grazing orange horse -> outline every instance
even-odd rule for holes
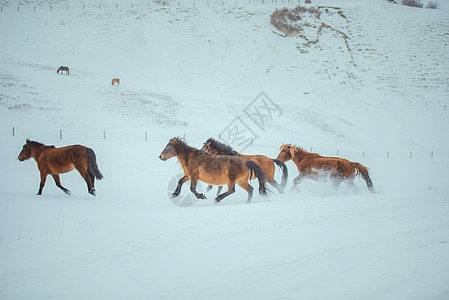
[[[284,191],[288,176],[288,170],[285,164],[281,161],[277,159],[271,159],[266,156],[262,155],[247,155],[241,154],[233,150],[231,147],[219,142],[212,138],[209,138],[204,144],[201,150],[205,151],[212,154],[219,155],[230,155],[239,157],[244,159],[253,161],[258,164],[261,168],[266,177],[266,181],[272,185],[281,193]],[[274,177],[275,169],[274,163],[282,169],[283,175],[282,174],[281,184],[275,181]]]
[[[118,78],[113,78],[111,84],[112,85],[118,85],[116,86],[120,85],[120,79]]]
[[[59,174],[66,173],[76,168],[87,184],[88,192],[94,196],[95,196],[95,189],[94,184],[95,178],[101,180],[103,176],[100,171],[96,162],[96,157],[94,152],[92,149],[79,145],[73,145],[65,147],[57,148],[54,146],[47,146],[41,143],[27,139],[25,144],[18,157],[19,161],[23,161],[32,157],[37,163],[41,178],[39,191],[38,191],[37,195],[42,195],[42,191],[48,175],[52,175],[57,186],[67,194],[71,195],[70,191],[61,185]]]
[[[68,74],[69,76],[69,68],[65,66],[60,66],[58,70],[57,69],[57,73],[61,72],[62,75],[63,73],[63,71],[65,71],[67,76]]]
[[[341,182],[345,181],[348,186],[352,188],[354,192],[357,192],[357,188],[354,184],[354,177],[360,174],[365,181],[369,191],[374,193],[373,185],[366,167],[356,162],[351,162],[343,158],[329,157],[323,157],[316,153],[310,153],[299,147],[297,147],[291,144],[285,144],[280,147],[280,152],[277,158],[284,162],[285,162],[291,159],[297,166],[299,174],[293,181],[294,185],[293,187],[295,190],[300,182],[307,178],[318,181],[320,179],[328,176],[333,182],[334,187],[338,188]]]
[[[218,185],[228,184],[228,191],[216,196],[215,203],[219,202],[224,198],[235,192],[235,183],[247,191],[248,195],[247,203],[251,201],[253,193],[253,187],[248,183],[253,173],[259,181],[259,192],[262,196],[266,196],[268,192],[265,185],[265,176],[260,167],[254,161],[248,161],[238,157],[230,156],[213,155],[189,146],[184,141],[179,138],[172,138],[163,150],[159,157],[163,161],[176,156],[181,164],[185,174],[178,182],[177,187],[171,196],[176,197],[181,193],[182,184],[189,180],[191,181],[190,188],[191,192],[199,199],[206,199],[205,195],[196,191],[196,186],[199,179],[207,184]]]

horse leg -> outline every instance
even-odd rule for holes
[[[42,191],[45,184],[48,173],[46,172],[41,171],[40,174],[41,179],[40,184],[39,190],[37,194],[38,195],[42,195]]]
[[[340,171],[333,171],[329,176],[333,183],[333,187],[335,190],[339,190],[340,185],[344,178],[341,173]]]
[[[333,187],[335,190],[339,190],[340,185],[343,180],[343,178],[341,176],[337,175],[332,178],[333,186]]]
[[[301,172],[293,181],[293,187],[289,190],[294,190],[298,192],[299,192],[298,186],[303,180],[304,182],[305,177],[304,177]]]
[[[235,182],[232,182],[228,184],[228,190],[224,193],[217,196],[215,200],[215,203],[217,203],[219,202],[224,198],[235,192]]]
[[[216,195],[218,196],[220,193],[223,187],[224,186],[218,186],[217,193]],[[206,192],[209,192],[213,187],[212,185],[208,185],[207,190],[206,188]]]
[[[248,192],[248,196],[247,203],[251,202],[251,201],[253,194],[253,187],[248,183],[250,182],[240,181],[236,183],[238,184],[238,185]]]
[[[69,195],[71,195],[71,194],[70,190],[69,190],[62,186],[62,184],[61,184],[59,175],[52,175],[57,186],[58,187],[64,192]]]
[[[196,187],[198,179],[199,178],[193,178],[192,176],[191,181],[190,189],[191,191],[198,199],[206,199],[206,196],[204,194],[196,192]]]
[[[218,186],[217,192],[216,196],[218,196],[221,192],[223,188],[222,184],[221,186]]]
[[[183,184],[191,178],[185,174],[183,177],[179,179],[178,184],[175,190],[172,195],[172,198],[179,196],[180,192],[181,194],[181,189]]]
[[[278,190],[281,195],[283,193],[283,189],[282,186],[273,179],[274,180],[267,182],[270,184]]]
[[[358,188],[354,183],[354,178],[350,178],[352,179],[347,179],[345,182],[347,186],[351,189],[352,189],[352,190],[354,194],[358,194]]]
[[[75,167],[85,181],[87,185],[88,189],[88,191],[91,195],[96,196],[95,189],[92,185],[92,182],[90,177],[88,173],[87,164],[86,165],[80,164],[75,164]]]

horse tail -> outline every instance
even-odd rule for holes
[[[88,164],[88,171],[90,171],[94,176],[96,178],[99,180],[100,180],[104,177],[103,176],[98,167],[96,160],[96,156],[94,152],[91,148],[87,148],[88,161],[87,166]]]
[[[288,170],[286,165],[285,164],[285,163],[278,159],[273,159],[273,162],[281,168],[283,175],[282,173],[281,186],[282,191],[284,190],[287,183],[288,175]]]
[[[247,164],[247,165],[250,171],[250,179],[254,174],[257,179],[258,179],[259,183],[259,191],[260,195],[265,196],[267,196],[269,191],[266,187],[266,180],[265,175],[259,165],[253,161],[249,160],[248,159]]]
[[[352,166],[356,172],[355,176],[356,175],[360,174],[365,181],[367,185],[368,190],[373,193],[374,193],[374,190],[372,182],[369,176],[368,168],[364,166],[359,163],[355,162],[351,162]]]

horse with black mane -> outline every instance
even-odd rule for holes
[[[336,157],[323,157],[316,153],[310,153],[301,148],[291,144],[285,144],[280,147],[280,152],[277,158],[284,162],[285,162],[291,159],[297,166],[299,174],[293,181],[294,185],[292,189],[296,189],[300,182],[308,178],[317,181],[326,176],[328,176],[333,182],[334,187],[338,188],[341,182],[345,181],[348,186],[352,188],[354,192],[357,192],[357,188],[354,184],[354,177],[360,174],[365,181],[370,192],[374,193],[373,185],[369,175],[368,168],[359,163]]]
[[[285,164],[281,160],[277,159],[272,159],[266,156],[262,155],[247,155],[241,154],[235,151],[229,146],[222,143],[210,137],[204,144],[201,150],[205,151],[212,154],[219,155],[227,155],[236,156],[242,158],[246,160],[250,160],[256,162],[261,168],[266,177],[266,181],[272,185],[281,193],[283,193],[288,177],[288,170]],[[274,164],[278,165],[281,169],[283,174],[282,175],[281,183],[279,184],[274,178],[275,168]]]
[[[247,203],[251,201],[253,193],[253,188],[249,183],[250,178],[254,175],[259,181],[259,192],[263,197],[268,194],[265,183],[265,176],[260,167],[254,161],[248,161],[238,157],[230,156],[213,155],[201,150],[188,146],[187,143],[179,138],[172,138],[163,150],[159,157],[163,161],[176,156],[181,164],[185,175],[178,181],[178,185],[172,195],[174,197],[178,196],[181,192],[182,184],[189,180],[191,181],[190,188],[191,192],[199,199],[206,199],[205,195],[196,191],[196,186],[199,179],[207,184],[218,185],[222,185],[227,184],[228,190],[216,197],[215,202],[218,203],[224,198],[235,192],[235,183],[247,191],[248,195]]]
[[[95,178],[99,180],[103,178],[96,161],[96,155],[92,149],[79,145],[74,145],[58,148],[54,146],[48,146],[38,142],[27,139],[18,157],[19,161],[23,161],[32,157],[37,163],[41,178],[39,191],[36,195],[42,195],[42,191],[48,175],[52,175],[57,186],[67,194],[72,194],[69,190],[61,185],[59,174],[66,173],[76,169],[84,179],[87,185],[89,193],[95,196],[95,189],[94,184]]]

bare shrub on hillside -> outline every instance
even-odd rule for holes
[[[420,0],[402,0],[401,4],[404,5],[414,7],[423,8],[423,5]]]
[[[312,8],[301,7],[303,6],[298,6],[293,9],[284,8],[280,9],[276,9],[271,15],[271,24],[287,36],[296,36],[304,29],[296,23],[304,18],[300,15],[309,14],[313,15],[316,19],[320,19],[321,12],[319,9],[311,7]]]
[[[427,8],[434,9],[438,9],[439,7],[439,3],[435,1],[429,1],[426,7]]]

